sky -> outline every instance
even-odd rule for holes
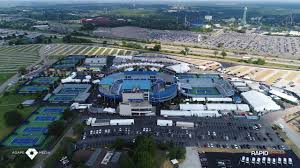
[[[0,2],[8,2],[6,3],[15,2],[29,2],[33,1],[38,2],[100,2],[134,2],[132,1],[140,2],[144,2],[142,1],[149,2],[156,2],[154,1],[161,2],[163,1],[168,2],[196,2],[207,1],[205,2],[211,1],[218,2],[216,1],[223,2],[229,1],[232,2],[255,2],[253,1],[260,2],[283,2],[283,0],[0,0]],[[299,2],[299,0],[284,0],[284,2]]]

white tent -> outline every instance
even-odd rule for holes
[[[195,111],[196,110],[197,111],[206,109],[205,108],[205,106],[201,104],[180,104],[179,107],[180,105],[180,110]]]
[[[168,66],[167,68],[176,72],[177,73],[185,73],[189,71],[190,69],[189,64],[185,63],[180,63],[182,64],[171,65],[173,66]]]
[[[268,96],[262,93],[257,91],[251,90],[252,91],[245,92],[241,94],[242,96],[248,103],[254,111],[259,112],[269,111],[273,111],[280,110],[281,109],[279,105],[278,105]]]
[[[284,93],[277,90],[271,89],[273,90],[271,90],[268,92],[279,97],[282,99],[289,101],[289,102],[298,103],[298,99],[295,97]]]
[[[217,111],[211,111],[207,110],[199,111],[201,110],[197,111],[191,111],[175,110],[161,110],[161,115],[164,116],[178,116],[189,117],[193,116],[200,117],[219,117],[222,115]]]

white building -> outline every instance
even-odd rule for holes
[[[206,21],[211,21],[213,18],[214,17],[210,15],[206,15],[205,18]]]
[[[155,109],[149,102],[149,95],[148,91],[147,93],[137,92],[139,93],[122,93],[122,99],[123,101],[119,103],[119,111],[120,115],[125,116],[148,116],[155,115]]]
[[[274,111],[279,110],[281,109],[279,105],[278,105],[268,96],[262,93],[257,91],[251,90],[252,91],[245,92],[240,95],[243,97],[243,98],[250,106],[255,112]]]

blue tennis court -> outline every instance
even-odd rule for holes
[[[42,86],[32,85],[30,86],[26,86],[22,87],[19,91],[21,93],[33,93],[45,91],[49,90],[50,89],[46,86]]]
[[[36,116],[34,120],[37,121],[53,121],[57,119],[57,116]]]
[[[38,137],[25,137],[19,138],[21,137],[15,137],[10,144],[15,145],[36,145],[40,138]]]
[[[23,133],[45,133],[49,130],[48,129],[45,125],[44,127],[40,127],[36,126],[38,127],[26,127],[23,131]]]
[[[69,102],[74,100],[76,96],[72,95],[54,95],[56,96],[52,96],[49,100],[52,102]]]
[[[63,113],[65,109],[66,108],[60,107],[43,107],[37,111],[41,112],[39,113]]]
[[[80,93],[85,91],[87,89],[85,88],[64,88],[57,94],[71,95],[69,94],[74,95],[78,95]]]
[[[39,78],[34,78],[36,79],[32,80],[32,83],[42,85],[46,85],[53,84],[60,79],[57,77],[37,77]]]

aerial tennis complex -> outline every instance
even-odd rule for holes
[[[175,97],[177,94],[177,86],[175,77],[171,75],[165,73],[153,71],[126,71],[112,74],[107,76],[100,81],[99,86],[99,92],[104,96],[109,99],[113,99],[120,100],[122,99],[122,93],[131,92],[140,92],[149,93],[149,99],[152,103],[168,101]],[[134,101],[133,99],[130,100]]]

